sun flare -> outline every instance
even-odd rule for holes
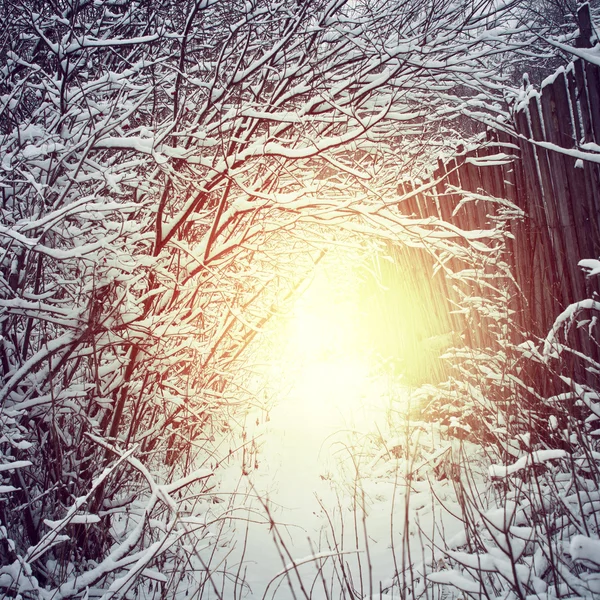
[[[351,428],[361,421],[369,420],[366,398],[373,385],[373,365],[362,338],[360,309],[355,281],[340,269],[319,268],[304,293],[298,300],[279,333],[284,341],[285,350],[282,360],[290,366],[288,371],[292,376],[295,396],[302,401],[285,404],[286,419],[293,428],[299,426],[312,430]]]
[[[323,362],[329,359],[356,358],[361,352],[360,343],[358,339],[359,327],[359,309],[352,297],[341,297],[339,291],[335,289],[326,271],[318,271],[306,292],[295,305],[290,322],[289,340],[297,356],[305,363]]]

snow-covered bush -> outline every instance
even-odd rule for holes
[[[506,236],[500,228],[470,234],[436,220],[417,221],[400,213],[396,185],[399,175],[422,170],[428,162],[426,150],[448,150],[456,137],[442,123],[461,114],[460,88],[478,94],[476,118],[490,123],[498,118],[501,91],[482,59],[508,49],[513,32],[494,2],[337,2],[214,1],[157,2],[8,0],[2,4],[0,107],[0,370],[2,570],[0,580],[2,591],[55,598],[107,592],[121,597],[137,585],[159,596],[179,585],[180,575],[169,573],[217,535],[208,511],[211,474],[228,450],[219,448],[216,438],[229,428],[249,398],[244,351],[266,322],[293,298],[299,284],[330,244],[344,244],[362,237],[426,246],[440,258],[441,269],[452,257],[480,257]]]
[[[600,306],[594,298],[572,303],[559,315],[546,338],[539,343],[527,342],[514,349],[521,357],[506,377],[509,390],[508,403],[497,412],[503,421],[504,446],[487,446],[489,465],[488,474],[474,473],[469,455],[458,452],[453,459],[458,473],[455,483],[465,525],[465,537],[444,550],[449,566],[428,576],[430,582],[449,585],[472,597],[512,598],[595,597],[600,566],[598,558],[600,475],[598,460],[600,456],[596,422],[600,413],[597,357],[598,343],[596,323]],[[536,373],[537,380],[526,385],[522,377],[528,371]],[[587,339],[569,334],[576,328],[587,330]],[[553,380],[554,392],[550,396],[542,394],[549,380]],[[586,260],[579,264],[592,273],[596,261]]]

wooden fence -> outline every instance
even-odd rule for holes
[[[529,90],[513,109],[513,127],[518,136],[496,131],[488,133],[486,143],[476,150],[465,151],[461,148],[452,160],[439,163],[430,183],[436,182],[435,191],[413,195],[400,204],[400,211],[422,217],[436,216],[468,230],[492,227],[498,206],[488,202],[470,202],[458,205],[467,195],[455,190],[508,199],[524,211],[526,218],[511,225],[514,236],[508,259],[517,283],[523,294],[514,300],[517,322],[528,335],[544,335],[562,309],[570,303],[585,298],[598,291],[597,280],[587,279],[578,265],[579,259],[600,257],[600,164],[591,159],[591,155],[600,161],[600,66],[578,58],[565,69],[561,68],[543,83],[540,91]],[[398,194],[408,194],[414,189],[409,182],[398,186]],[[586,14],[580,14],[580,31],[589,38],[585,25]]]

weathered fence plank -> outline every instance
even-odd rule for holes
[[[593,140],[596,144],[600,144],[600,68],[586,61],[585,68],[586,88],[588,96],[588,106],[590,114],[593,136]]]
[[[577,58],[567,69],[562,69],[545,82],[540,93],[531,92],[516,106],[513,116],[516,139],[505,133],[489,131],[485,142],[476,150],[457,149],[456,156],[445,162],[440,159],[432,177],[440,182],[429,192],[407,202],[419,217],[436,216],[469,231],[491,226],[497,214],[498,207],[493,202],[471,201],[460,204],[463,194],[452,191],[450,186],[472,193],[508,199],[525,212],[525,219],[510,224],[514,239],[508,242],[508,261],[522,296],[514,300],[517,323],[527,335],[542,336],[546,334],[556,315],[568,304],[598,291],[598,284],[586,279],[577,264],[583,258],[597,258],[600,254],[600,167],[598,163],[542,146],[546,142],[568,150],[581,148],[588,152],[596,150],[593,146],[581,146],[600,141],[600,68]],[[485,344],[483,326],[474,314],[476,330],[469,333],[475,346]],[[510,162],[485,164],[485,158],[500,154],[516,156]],[[445,287],[450,301],[457,302],[460,298],[450,284]],[[598,354],[581,335],[575,334],[591,356]],[[460,271],[460,261],[452,260],[453,271]],[[403,191],[414,189],[405,181]],[[473,294],[482,293],[473,288]]]
[[[577,229],[583,225],[579,222],[576,224],[576,209],[580,204],[574,184],[576,179],[571,176],[574,166],[574,159],[559,152],[548,152],[549,162],[552,172],[553,201],[556,208],[560,230],[559,235],[563,242],[566,271],[569,275],[568,284],[568,296],[580,298],[586,293],[582,276],[576,260],[570,260],[571,256],[584,256],[581,239]],[[573,137],[569,130],[571,126],[570,114],[564,73],[560,72],[553,83],[544,88],[541,98],[543,117],[544,115],[546,141],[561,147],[573,147],[574,143]]]
[[[600,66],[576,58],[566,69],[561,69],[545,81],[540,92],[528,89],[525,97],[516,104],[512,117],[516,138],[503,132],[487,131],[485,142],[475,150],[457,149],[455,157],[445,162],[440,159],[432,176],[440,182],[427,194],[425,211],[466,230],[475,230],[490,226],[501,209],[494,202],[472,201],[460,203],[466,194],[474,193],[506,199],[524,211],[524,218],[511,221],[509,226],[514,238],[507,241],[507,260],[521,296],[511,300],[516,323],[526,337],[545,336],[556,317],[568,304],[600,293],[600,278],[586,278],[577,264],[583,258],[600,258],[600,164],[595,160],[589,160],[586,153],[598,153],[600,142]],[[476,282],[466,285],[451,278],[440,284],[450,302],[456,304],[471,293],[474,298],[483,293]],[[573,328],[568,339],[585,354],[600,363],[600,344],[592,342],[585,328]],[[489,345],[483,320],[475,309],[468,317],[467,344],[475,346]],[[573,354],[564,363],[579,381],[597,386],[599,377],[585,368]],[[589,7],[580,7],[580,35],[576,42],[579,47],[590,47]],[[509,162],[485,164],[485,158],[503,153]],[[459,280],[462,262],[452,258],[448,264]],[[557,380],[538,384],[549,393],[562,384]],[[454,328],[462,326],[457,317],[452,320]],[[450,190],[451,186],[463,191]]]

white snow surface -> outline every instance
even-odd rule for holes
[[[570,542],[570,553],[573,560],[596,568],[600,568],[600,541],[583,535],[575,535]]]
[[[414,479],[406,513],[406,485],[390,475],[398,463],[388,459],[378,462],[358,448],[355,441],[379,431],[392,447],[395,440],[386,425],[386,412],[389,403],[388,380],[371,378],[360,361],[325,360],[303,365],[297,373],[292,389],[271,412],[267,422],[259,411],[249,419],[248,438],[254,437],[258,441],[257,469],[251,459],[247,475],[241,475],[243,461],[239,451],[222,472],[218,496],[223,502],[217,506],[234,515],[229,533],[217,542],[217,555],[211,560],[229,572],[244,578],[244,587],[236,586],[235,577],[224,580],[223,598],[275,598],[283,600],[303,597],[302,586],[307,590],[314,585],[313,598],[325,597],[324,586],[333,597],[339,597],[340,583],[335,580],[333,567],[342,553],[354,583],[364,597],[391,598],[394,573],[403,568],[403,538],[411,540],[404,547],[406,568],[412,562],[417,573],[423,570],[420,564],[438,559],[424,540],[427,535],[440,542],[440,530],[448,539],[464,537],[464,529],[459,521],[447,512],[433,514],[429,481],[424,477]],[[436,493],[460,514],[449,483],[437,482]],[[357,491],[354,465],[361,462],[361,476]],[[405,537],[405,514],[411,532]],[[361,505],[355,510],[355,496]],[[229,503],[232,494],[237,494],[234,501]]]

